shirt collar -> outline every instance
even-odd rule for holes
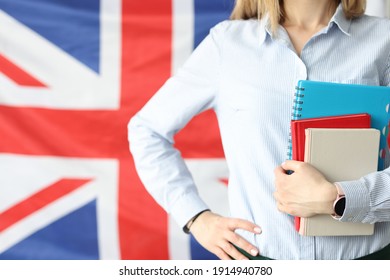
[[[345,34],[349,36],[350,36],[350,32],[351,20],[350,20],[346,18],[342,8],[342,6],[340,3],[338,7],[336,10],[336,11],[329,24],[327,30],[334,24],[336,24],[341,31]]]
[[[336,10],[328,25],[328,27],[324,30],[324,34],[328,32],[332,26],[336,25],[342,32],[348,36],[350,36],[349,29],[350,31],[351,21],[346,18],[341,5],[340,3]],[[260,43],[264,43],[264,42],[268,35],[272,39],[273,37],[271,25],[270,19],[268,14],[266,14],[260,21]]]
[[[260,20],[260,35],[259,39],[261,44],[264,43],[265,40],[267,36],[271,36],[272,38],[271,25],[268,13]]]

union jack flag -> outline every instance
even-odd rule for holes
[[[0,259],[206,259],[215,257],[205,251],[191,238],[183,233],[179,227],[149,196],[138,179],[128,147],[126,126],[129,120],[180,66],[213,25],[227,18],[233,6],[233,0],[160,0],[148,1],[120,0],[0,0]],[[228,174],[215,117],[212,112],[207,111],[193,120],[176,138],[176,144],[183,154],[203,197],[215,211],[223,214],[227,212],[225,182]]]

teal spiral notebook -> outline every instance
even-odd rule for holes
[[[297,84],[292,111],[292,120],[321,117],[343,115],[349,114],[366,113],[371,116],[371,127],[381,131],[380,144],[380,151],[378,151],[378,169],[381,170],[388,166],[390,157],[389,148],[390,139],[389,136],[389,130],[390,114],[389,110],[390,104],[390,87],[361,85],[353,84],[345,84],[300,80]],[[291,137],[289,138],[288,159],[292,159],[292,152]]]

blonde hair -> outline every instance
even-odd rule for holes
[[[277,26],[284,20],[283,0],[236,0],[235,6],[231,14],[230,19],[249,19],[254,18],[261,19],[265,14],[269,13],[272,30],[276,30]],[[366,6],[366,0],[334,0],[336,5],[342,3],[343,10],[346,17],[350,19],[358,17],[364,14]]]

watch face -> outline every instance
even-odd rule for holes
[[[335,212],[338,216],[342,216],[344,212],[345,208],[345,204],[346,200],[345,197],[343,197],[339,199],[335,204],[334,210]]]

